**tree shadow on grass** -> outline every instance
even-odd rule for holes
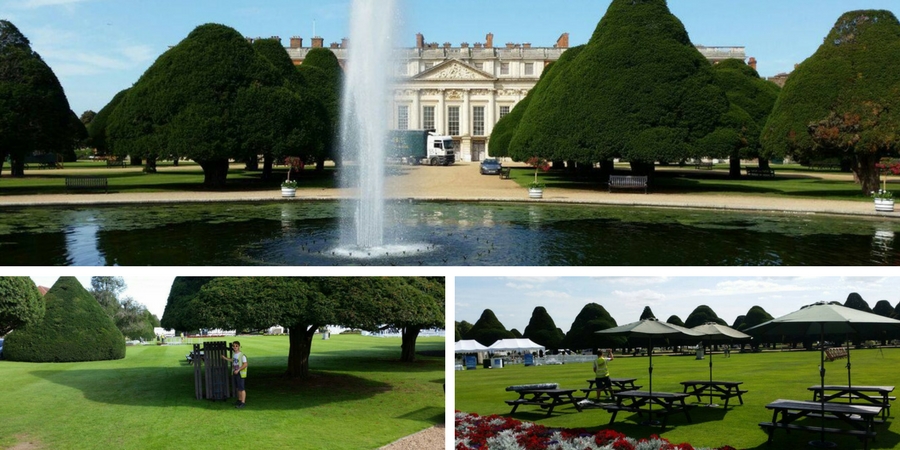
[[[31,374],[61,386],[79,390],[87,400],[106,404],[153,407],[169,407],[173,406],[207,408],[217,404],[231,407],[234,398],[222,401],[197,400],[195,393],[195,378],[193,368],[189,366],[179,367],[151,367],[115,369],[61,370],[34,370]],[[394,391],[395,384],[364,378],[353,374],[312,371],[306,379],[292,379],[284,377],[284,367],[260,366],[251,369],[247,381],[248,405],[252,402],[253,409],[263,410],[292,410],[344,402],[356,402]]]

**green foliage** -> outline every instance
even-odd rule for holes
[[[713,310],[708,305],[700,305],[691,312],[685,322],[686,327],[691,328],[711,322],[717,323],[723,325],[728,325],[725,321],[719,318]]]
[[[900,59],[900,24],[892,12],[884,10],[849,11],[841,16],[816,52],[797,67],[788,79],[763,130],[762,139],[765,154],[770,157],[790,155],[799,160],[805,160],[835,157],[852,161],[852,168],[860,180],[863,193],[867,194],[877,188],[877,173],[874,166],[882,156],[890,156],[897,151],[900,125],[900,72],[894,69],[894,63]]]
[[[858,293],[854,292],[849,294],[847,299],[843,306],[865,312],[871,313],[873,312],[866,301],[858,294]]]
[[[893,308],[887,300],[879,300],[872,309],[872,313],[885,317],[889,317],[889,318],[893,316]]]
[[[671,315],[666,321],[666,323],[684,327],[685,323],[676,315]]]
[[[743,321],[738,329],[741,331],[769,321],[774,318],[760,306],[753,306],[748,311]]]
[[[588,43],[571,59],[560,59],[538,85],[546,83],[541,92],[535,93],[510,144],[510,153],[513,158],[535,155],[551,160],[571,160],[591,163],[619,157],[634,163],[647,165],[657,161],[677,160],[689,155],[695,142],[710,133],[728,105],[724,92],[713,84],[712,67],[691,43],[681,22],[670,13],[664,0],[635,2],[631,0],[613,0]]]
[[[552,318],[544,307],[539,306],[534,309],[532,315],[528,324],[524,330],[523,337],[527,338],[536,343],[545,347],[550,350],[556,350],[562,347],[562,342],[565,337],[564,333],[555,324]]]
[[[200,320],[194,300],[202,287],[213,279],[212,277],[176,277],[173,282],[160,323],[163,328],[184,332],[195,331],[208,326]]]
[[[0,277],[0,337],[15,329],[38,322],[43,318],[46,309],[44,301],[37,287],[29,277]]]
[[[112,154],[107,137],[107,129],[111,115],[115,109],[125,96],[129,89],[124,89],[116,94],[93,118],[87,125],[87,129],[89,140],[89,144],[95,148],[99,155],[107,155]]]
[[[642,320],[656,317],[652,311],[649,306],[645,306],[639,319],[640,320]]]
[[[75,277],[61,277],[45,296],[46,310],[43,320],[26,326],[9,335],[4,346],[4,357],[11,360],[37,362],[63,362],[109,360],[125,358],[125,341],[123,336],[90,293],[82,287]]]
[[[563,345],[567,348],[576,350],[592,348],[619,347],[625,342],[625,337],[615,337],[595,332],[617,326],[615,319],[600,305],[596,303],[588,303],[582,309],[574,320],[563,341]]]
[[[205,171],[205,185],[220,186],[226,182],[228,160],[246,158],[262,143],[284,142],[285,147],[294,145],[309,137],[304,129],[304,109],[300,98],[291,94],[283,73],[232,28],[216,24],[206,24],[196,28],[183,41],[160,56],[123,98],[109,121],[107,136],[115,152],[120,155],[130,154],[149,159],[186,157],[197,161]],[[259,120],[263,112],[269,120]]]
[[[466,339],[465,337],[471,329],[473,325],[464,320],[465,321],[460,321],[456,322],[456,329],[458,337],[457,341],[464,339]]]
[[[24,158],[36,152],[72,154],[76,142],[84,131],[84,126],[71,111],[63,89],[53,71],[31,47],[27,38],[9,21],[0,20],[0,168],[8,155],[11,161],[11,175],[24,177]]]
[[[469,340],[474,339],[483,345],[488,346],[501,339],[507,339],[516,337],[511,332],[507,330],[490,309],[485,309],[480,317],[468,332],[464,334],[464,339]]]
[[[343,81],[343,71],[334,53],[328,49],[322,48],[314,48],[308,52],[302,64],[297,68],[301,81],[301,96],[310,100],[316,105],[315,115],[324,122],[322,131],[319,135],[320,141],[318,146],[309,148],[307,152],[301,155],[321,163],[327,159],[335,160],[338,155],[337,144],[336,140],[340,126],[341,88]]]

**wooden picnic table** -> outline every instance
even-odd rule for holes
[[[689,380],[681,382],[684,387],[684,393],[697,397],[698,402],[702,401],[701,396],[709,398],[716,397],[725,400],[725,406],[727,409],[730,398],[737,397],[743,406],[742,394],[746,393],[749,391],[740,389],[740,385],[744,382],[736,381],[696,380]]]
[[[645,412],[652,421],[654,415],[662,417],[661,427],[665,429],[668,416],[678,413],[684,413],[689,423],[692,423],[688,410],[692,405],[685,404],[685,399],[691,396],[684,393],[652,392],[635,390],[615,392],[615,404],[603,405],[601,407],[612,413],[609,424],[613,423],[619,411],[636,412],[641,418]]]
[[[772,422],[763,422],[758,425],[767,430],[769,436],[768,442],[772,443],[774,430],[780,428],[790,431],[795,429],[818,433],[822,432],[853,435],[861,439],[866,449],[870,438],[874,439],[876,434],[874,430],[875,417],[881,412],[881,407],[835,403],[824,403],[824,419],[837,420],[851,427],[843,428],[824,427],[820,425],[798,425],[793,422],[804,417],[822,417],[823,404],[818,402],[778,399],[767,405],[767,409],[773,410]]]
[[[886,419],[890,411],[890,402],[896,398],[889,394],[894,390],[894,386],[867,386],[863,385],[857,386],[835,385],[817,385],[808,387],[808,390],[813,392],[813,401],[819,401],[822,394],[825,393],[824,401],[831,402],[835,400],[846,399],[850,404],[855,400],[862,400],[871,404],[882,408],[882,418]]]
[[[636,378],[614,378],[610,377],[611,391],[608,391],[608,395],[612,397],[617,392],[632,390],[638,390],[643,386],[635,385]],[[589,383],[588,389],[581,389],[581,391],[585,393],[585,399],[588,398],[591,392],[603,391],[607,391],[605,388],[596,387],[596,379],[585,380]]]
[[[513,406],[510,414],[514,414],[520,405],[529,405],[538,406],[543,409],[547,409],[547,416],[551,415],[554,409],[558,406],[566,404],[572,404],[578,412],[582,412],[582,408],[578,403],[579,399],[576,399],[573,394],[577,389],[538,389],[518,390],[519,398],[514,400],[505,400],[506,403]]]

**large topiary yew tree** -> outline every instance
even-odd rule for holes
[[[79,282],[75,277],[60,277],[44,297],[46,312],[42,320],[32,323],[14,331],[8,336],[4,345],[4,357],[10,360],[36,362],[67,362],[121,359],[125,357],[125,338],[97,301]]]
[[[549,350],[556,350],[561,348],[563,340],[565,336],[561,329],[558,328],[552,318],[544,307],[539,306],[534,309],[530,320],[523,333],[523,337],[531,340],[531,341],[543,346]]]
[[[771,157],[791,156],[800,160],[836,157],[848,161],[865,194],[878,189],[879,174],[876,165],[882,157],[897,155],[900,132],[900,71],[895,69],[900,57],[900,24],[892,12],[883,10],[862,10],[843,13],[815,53],[799,65],[788,78],[763,131],[762,140],[765,154]]]
[[[683,25],[669,10],[664,0],[613,0],[587,44],[570,60],[561,59],[535,89],[541,88],[530,101],[510,144],[510,156],[521,160],[534,155],[550,160],[592,163],[621,158],[631,162],[633,169],[640,172],[651,172],[655,161],[676,161],[693,155],[695,142],[712,132],[720,117],[729,107],[723,91],[713,83],[712,67],[691,42]]]

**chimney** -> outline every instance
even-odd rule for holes
[[[755,57],[750,57],[748,63],[749,66],[755,70],[757,69],[757,61]]]
[[[532,45],[532,44],[527,42],[522,44],[522,47],[526,49],[530,49]]]
[[[324,38],[317,36],[312,38],[312,48],[323,48],[324,46]]]
[[[469,43],[465,42],[464,42],[460,44],[460,47],[463,48],[467,48],[469,47]]]
[[[516,45],[517,44],[508,42],[507,44],[506,42],[506,48],[508,49],[512,49],[516,47]]]
[[[340,48],[340,44],[336,42],[332,42],[331,44],[330,42],[330,49],[336,49]]]
[[[348,48],[349,40],[348,38],[342,38],[340,46],[342,48]]]
[[[303,39],[298,36],[294,36],[290,38],[290,48],[295,49],[303,48],[302,47]]]
[[[424,37],[422,33],[417,33],[416,36],[416,48],[421,49],[425,48],[425,44]]]
[[[486,35],[485,48],[493,48],[493,35],[492,33],[489,33]]]
[[[278,36],[271,36],[270,39],[277,41],[280,45],[281,43],[281,38]]]
[[[479,48],[479,49],[483,47],[483,44],[479,42],[477,43],[475,43],[474,46],[475,48]]]
[[[449,42],[445,42],[443,45],[444,48],[447,49],[451,48],[452,46],[453,45]]]
[[[556,48],[569,48],[569,34],[567,33],[563,33],[558,39],[556,44]]]

